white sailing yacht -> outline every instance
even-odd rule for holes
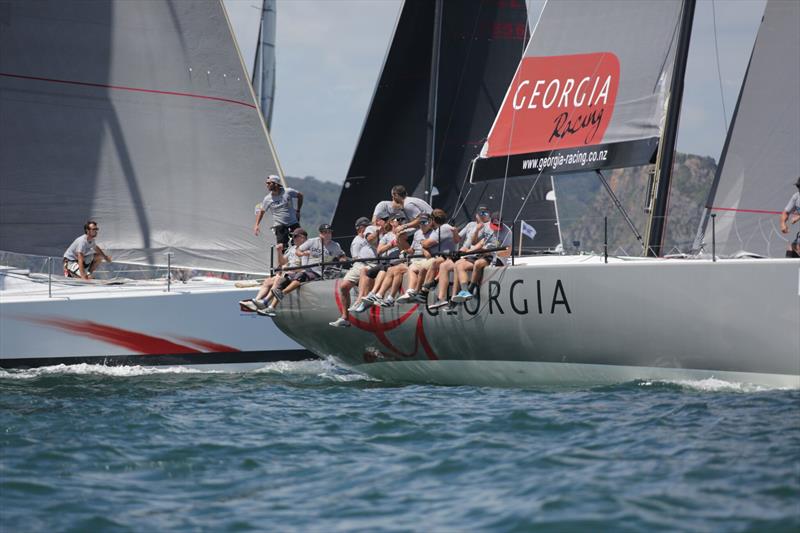
[[[368,314],[351,316],[352,328],[329,328],[341,307],[334,281],[309,284],[284,302],[275,322],[286,333],[313,351],[375,377],[400,381],[505,386],[612,383],[640,379],[717,379],[783,387],[800,387],[800,260],[783,258],[785,238],[771,231],[800,171],[800,100],[800,32],[800,2],[770,0],[766,8],[709,206],[712,213],[735,213],[717,230],[715,220],[703,232],[703,251],[691,257],[665,258],[662,246],[674,146],[695,0],[648,2],[613,0],[583,2],[550,0],[543,9],[471,174],[471,183],[502,183],[503,189],[522,179],[535,184],[563,172],[601,173],[607,168],[652,167],[651,212],[641,257],[554,254],[514,257],[513,266],[486,269],[479,297],[466,303],[455,317],[421,306],[372,307]],[[734,257],[742,246],[764,257]],[[753,249],[757,227],[762,229],[759,249]]]
[[[234,365],[238,368],[261,366],[267,361],[307,359],[311,354],[279,331],[269,320],[238,312],[236,301],[253,295],[254,288],[241,289],[219,273],[263,273],[269,271],[271,236],[257,238],[252,235],[254,204],[264,195],[264,177],[282,173],[221,1],[36,1],[13,1],[0,4],[0,251],[0,367],[27,367],[66,363]],[[141,273],[117,273],[90,283],[62,278],[61,255],[90,218],[100,226],[99,244],[115,259],[113,264],[140,265],[159,272],[158,279],[140,280]],[[197,271],[211,274],[192,277]]]

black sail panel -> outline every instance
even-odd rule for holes
[[[478,203],[486,203],[494,210],[500,210],[502,184],[469,184],[468,174],[471,160],[478,155],[507,90],[526,45],[529,32],[527,11],[524,0],[467,0],[443,2],[438,79],[434,160],[434,186],[438,194],[433,197],[433,205],[444,209],[460,223],[468,221]],[[405,3],[347,178],[342,190],[333,224],[337,235],[352,235],[353,223],[358,216],[370,216],[373,205],[388,198],[391,185],[400,184],[421,197],[426,167],[426,132],[431,63],[435,0],[416,0]],[[531,190],[532,179],[509,181],[514,198],[525,197]],[[544,197],[550,186],[549,178],[540,181],[530,199]],[[544,217],[555,217],[551,203],[547,202]],[[517,201],[514,213],[521,207]],[[512,204],[505,212],[511,214]]]
[[[426,123],[429,87],[434,3],[428,0],[412,0],[405,2],[362,132],[340,195],[338,206],[332,222],[335,236],[353,235],[353,222],[360,216],[371,216],[374,205],[379,201],[390,197],[390,187],[400,183],[412,192],[422,178],[425,168]]]

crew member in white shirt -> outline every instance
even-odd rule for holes
[[[84,234],[75,239],[65,252],[63,257],[64,269],[64,275],[68,277],[74,277],[87,280],[91,278],[98,265],[104,260],[108,262],[112,262],[112,258],[108,255],[96,244],[95,240],[99,231],[99,227],[95,221],[89,219],[84,226]]]

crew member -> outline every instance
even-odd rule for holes
[[[87,280],[91,278],[98,265],[104,260],[110,263],[113,259],[108,255],[94,242],[100,229],[94,220],[88,220],[84,226],[84,234],[75,239],[65,252],[63,257],[64,271],[64,275],[68,277],[74,277]]]
[[[282,244],[276,245],[278,264],[278,273],[265,279],[262,283],[255,298],[243,300],[239,301],[240,309],[246,312],[257,312],[260,310],[265,310],[268,306],[267,296],[275,284],[286,278],[287,276],[296,272],[295,270],[283,271],[285,269],[293,269],[306,263],[296,253],[296,249],[306,241],[308,237],[307,233],[304,229],[299,227],[292,231],[290,240],[291,246],[285,251]]]
[[[267,211],[271,212],[273,224],[272,228],[276,238],[276,242],[288,249],[289,243],[289,236],[292,231],[300,227],[299,223],[303,199],[303,194],[289,187],[284,188],[278,175],[269,175],[265,182],[268,192],[256,214],[256,219],[253,231],[257,237],[260,232],[260,222]],[[297,202],[296,209],[293,203],[294,198]]]
[[[785,234],[789,232],[789,228],[787,222],[794,224],[800,220],[800,178],[799,176],[795,184],[799,192],[795,192],[790,199],[789,202],[781,214],[780,223],[781,232]],[[797,234],[786,253],[786,257],[800,257],[800,230]]]

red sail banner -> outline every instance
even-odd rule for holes
[[[621,66],[616,55],[610,52],[523,58],[489,136],[484,157],[491,157],[577,147],[600,144],[611,120],[616,100]]]

